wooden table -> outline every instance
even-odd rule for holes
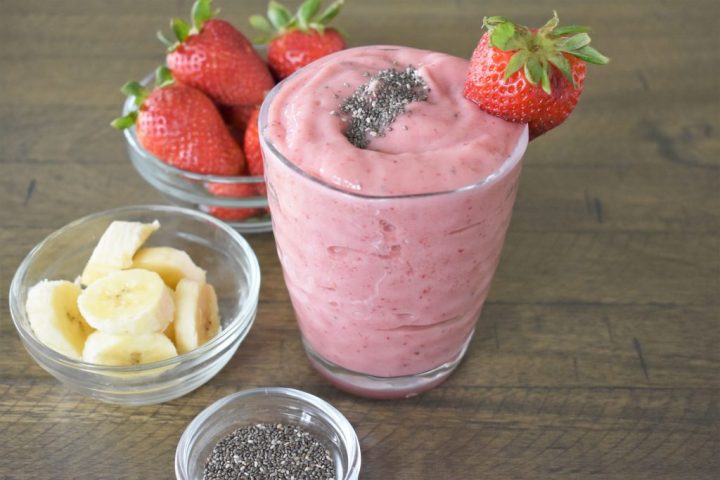
[[[182,430],[201,409],[227,394],[250,387],[282,385],[300,388],[328,399],[350,419],[362,440],[363,479],[689,479],[720,478],[719,414],[720,382],[720,131],[718,95],[719,55],[715,30],[720,4],[714,0],[663,3],[652,0],[592,2],[551,1],[517,2],[457,0],[453,2],[350,0],[339,23],[351,34],[351,44],[395,43],[469,56],[477,40],[483,15],[503,14],[530,24],[540,24],[557,8],[564,23],[591,23],[595,44],[613,59],[608,67],[590,67],[586,93],[569,123],[533,143],[526,156],[522,183],[499,271],[466,361],[442,388],[401,402],[367,401],[337,391],[311,370],[305,358],[270,234],[248,237],[262,264],[263,283],[258,321],[237,354],[218,376],[191,394],[166,404],[139,408],[106,405],[70,392],[37,366],[23,348],[9,317],[6,293],[14,270],[30,248],[58,227],[91,212],[132,203],[163,203],[163,198],[140,179],[129,163],[122,137],[108,126],[123,102],[118,87],[128,79],[141,77],[162,60],[162,48],[153,35],[172,15],[188,16],[190,1],[69,1],[3,0],[0,21],[0,269],[2,273],[0,316],[0,479],[173,479],[173,455]],[[249,2],[217,1],[227,17],[248,32],[247,15],[264,9],[261,0]]]

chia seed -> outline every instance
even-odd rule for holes
[[[383,137],[397,117],[406,111],[406,106],[413,102],[427,100],[430,89],[418,71],[413,66],[409,66],[403,70],[392,68],[381,71],[369,78],[368,82],[358,87],[353,94],[345,99],[339,109],[343,114],[348,126],[344,133],[350,142],[358,148],[367,148],[370,142],[367,136],[376,137]]]
[[[213,449],[205,464],[203,480],[234,480],[238,479],[257,480],[271,479],[284,480],[334,480],[336,475],[334,463],[329,451],[307,431],[296,426],[283,424],[257,424],[239,428],[220,440]]]

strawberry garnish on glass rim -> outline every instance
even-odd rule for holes
[[[317,59],[345,48],[345,42],[339,30],[327,26],[340,12],[344,0],[335,1],[320,13],[321,0],[305,0],[293,16],[285,6],[274,0],[268,3],[267,18],[260,15],[252,15],[249,20],[252,26],[263,33],[255,41],[261,43],[268,43],[268,63],[271,70],[279,80],[287,77],[295,71]]]
[[[504,17],[496,16],[485,18],[483,24],[487,30],[472,56],[465,85],[465,96],[477,104],[485,111],[511,122],[528,123],[531,140],[561,124],[573,110],[583,90],[586,70],[586,62],[600,65],[608,63],[609,59],[590,46],[589,27],[576,25],[560,26],[558,17],[555,12],[553,16],[542,28],[533,29],[517,24]]]

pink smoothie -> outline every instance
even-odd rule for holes
[[[287,285],[305,342],[321,358],[351,371],[382,377],[412,376],[458,360],[473,331],[497,267],[516,192],[522,156],[527,144],[526,125],[509,123],[485,113],[461,95],[468,62],[449,55],[408,48],[380,46],[346,50],[313,63],[284,82],[271,95],[261,119],[268,191],[277,248]],[[409,104],[382,137],[373,137],[367,149],[357,148],[343,135],[348,123],[337,113],[343,100],[379,71],[391,68],[403,69],[413,65],[429,87],[427,100]]]

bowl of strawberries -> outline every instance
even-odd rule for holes
[[[326,26],[338,13],[343,1],[339,0],[321,11],[319,0],[306,0],[294,14],[277,2],[270,2],[267,18],[257,15],[252,16],[250,23],[261,32],[268,45],[255,45],[229,22],[218,18],[210,0],[197,0],[193,6],[191,23],[175,17],[170,23],[177,41],[170,41],[158,34],[167,46],[166,63],[142,80],[125,83],[121,90],[127,97],[120,117],[111,124],[124,133],[131,162],[142,177],[175,204],[198,209],[225,221],[241,233],[269,232],[272,228],[265,187],[263,161],[259,143],[258,118],[260,103],[277,82],[315,59],[346,47],[342,37],[335,29]]]

